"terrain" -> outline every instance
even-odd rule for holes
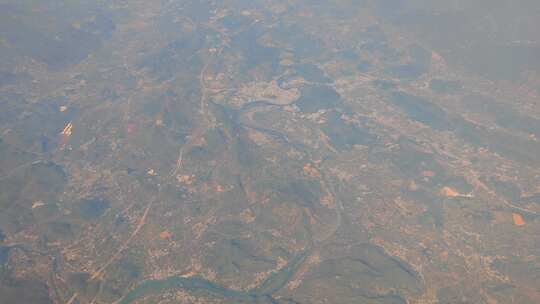
[[[540,303],[540,104],[540,5],[534,0],[405,1],[381,0],[286,1],[282,0],[121,0],[99,1],[59,0],[0,0],[0,303],[335,303]]]

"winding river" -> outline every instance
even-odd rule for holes
[[[300,266],[309,254],[309,249],[291,259],[288,265],[277,272],[271,275],[262,283],[258,286],[248,291],[240,291],[227,288],[216,284],[200,277],[189,277],[173,276],[160,280],[148,280],[141,283],[124,296],[117,304],[128,304],[133,302],[137,299],[148,295],[160,293],[167,290],[180,289],[199,294],[204,294],[217,297],[240,301],[252,301],[256,302],[261,301],[269,303],[278,303],[272,298],[272,294],[284,287]]]
[[[293,257],[289,262],[287,266],[272,274],[258,286],[248,291],[242,291],[230,289],[217,284],[200,277],[191,277],[173,276],[159,280],[148,280],[139,284],[116,303],[121,304],[129,304],[140,298],[148,295],[157,294],[167,290],[182,289],[194,293],[229,299],[231,300],[270,303],[279,303],[271,297],[286,285],[302,265],[306,259],[311,254],[314,244],[301,253]],[[250,121],[250,123],[245,123],[239,122],[242,126],[254,129],[277,138],[288,144],[292,144],[286,135],[276,130],[267,128],[257,125]],[[240,117],[242,113],[253,109],[260,106],[273,106],[282,107],[285,105],[277,104],[263,100],[248,103],[242,106],[234,116],[241,121]],[[336,229],[321,241],[317,242],[319,246],[333,235],[339,226],[341,221],[341,202],[338,201],[338,208],[337,212],[338,222]]]

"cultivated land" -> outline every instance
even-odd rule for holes
[[[249,1],[153,0],[66,1],[0,0],[0,270],[0,303],[406,303],[540,303],[540,42],[536,33],[540,20],[537,1],[455,1],[296,1],[262,0]]]

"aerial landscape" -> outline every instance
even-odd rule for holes
[[[267,303],[272,304],[347,303],[540,304],[540,1],[531,0],[0,0],[0,303],[77,304]]]

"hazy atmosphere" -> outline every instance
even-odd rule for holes
[[[0,304],[164,304],[183,303],[350,304],[540,304],[540,0],[4,0],[0,0]]]

